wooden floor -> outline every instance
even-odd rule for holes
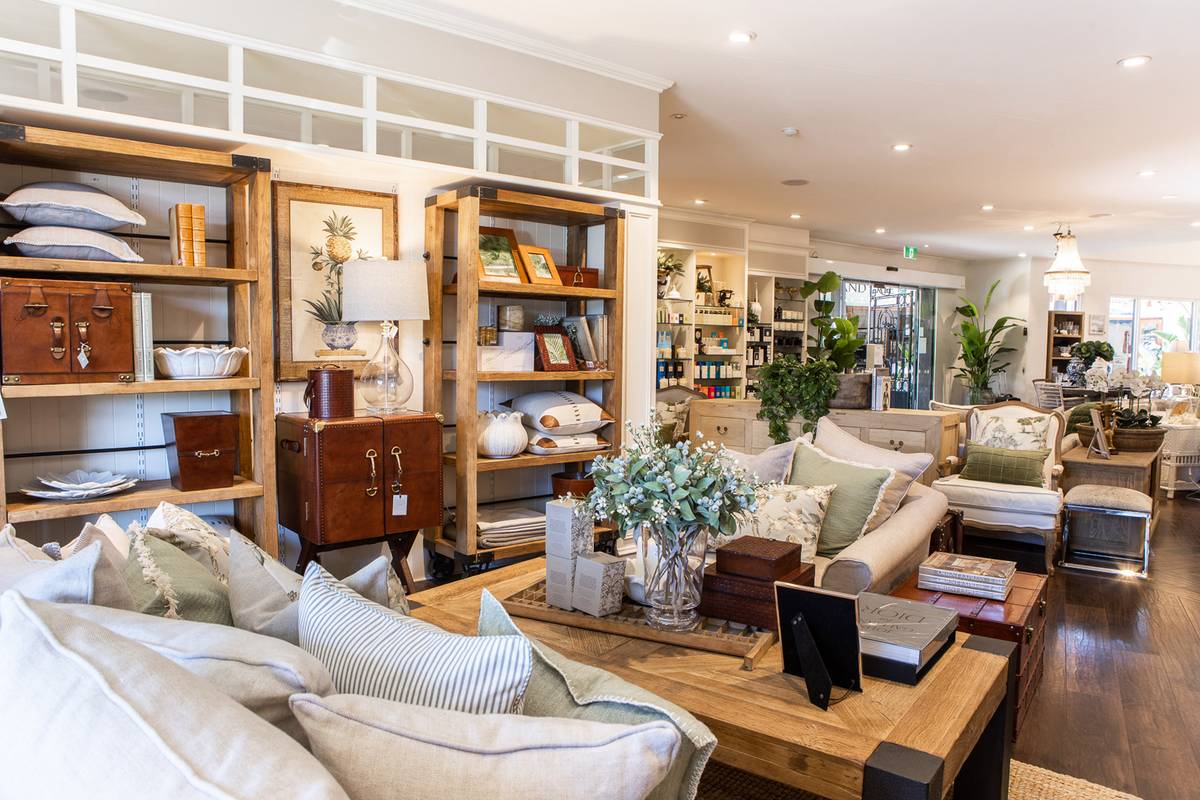
[[[1154,800],[1200,797],[1200,504],[1182,500],[1164,501],[1163,515],[1154,539],[1149,582],[1061,570],[1051,579],[1045,674],[1013,753],[1017,759]]]

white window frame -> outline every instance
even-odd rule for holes
[[[1194,351],[1200,338],[1200,322],[1197,318],[1200,310],[1200,299],[1180,298],[1118,294],[1108,296],[1105,321],[1106,329],[1104,335],[1106,342],[1112,320],[1112,303],[1114,299],[1131,300],[1133,304],[1132,329],[1132,338],[1130,358],[1130,369],[1134,372],[1139,372],[1139,363],[1141,328],[1141,302],[1148,301],[1187,303],[1191,305],[1188,348]]]

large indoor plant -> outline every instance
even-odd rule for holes
[[[649,424],[636,427],[627,422],[625,442],[617,456],[595,458],[592,473],[596,485],[588,496],[588,506],[598,518],[612,521],[620,531],[636,531],[642,562],[646,567],[644,593],[646,621],[652,626],[666,630],[691,630],[697,623],[707,542],[710,534],[731,535],[737,531],[738,515],[756,511],[754,487],[747,474],[711,442],[665,444],[658,438],[658,420],[653,418]]]
[[[768,422],[770,436],[778,444],[791,438],[787,425],[798,416],[803,419],[803,433],[813,431],[818,420],[829,412],[829,403],[839,389],[839,370],[835,362],[827,359],[801,362],[791,354],[776,358],[758,369],[758,389],[760,400],[759,418]]]
[[[960,345],[960,358],[963,365],[956,368],[956,375],[962,379],[968,390],[968,403],[975,404],[990,402],[992,398],[991,381],[994,376],[1003,372],[1012,363],[1001,359],[1008,353],[1015,352],[1015,348],[1003,345],[1006,333],[1025,321],[1021,318],[1007,315],[999,317],[989,327],[987,317],[993,295],[1000,282],[999,279],[991,284],[981,309],[973,302],[960,295],[963,305],[956,307],[956,313],[963,319],[954,334]]]

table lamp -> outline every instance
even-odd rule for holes
[[[380,321],[381,339],[378,349],[358,380],[364,399],[372,411],[390,413],[402,410],[406,401],[411,397],[414,386],[412,374],[398,354],[396,320],[429,320],[429,307],[426,271],[423,261],[353,260],[343,264],[342,295],[343,319],[350,321]]]

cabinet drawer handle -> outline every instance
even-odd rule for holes
[[[723,436],[727,434],[729,430],[728,426],[717,425],[716,428],[717,434]]]
[[[1047,601],[1043,598],[1038,602],[1038,608],[1039,616],[1044,616],[1046,609],[1047,605]]]
[[[376,450],[372,448],[367,451],[365,457],[370,461],[370,475],[371,485],[366,491],[366,495],[372,497],[376,495],[378,491],[376,461],[378,454]]]
[[[1031,643],[1033,636],[1034,632],[1034,628],[1031,626],[1027,626],[1024,632],[1024,636],[1025,644],[1028,645]]]
[[[198,450],[194,451],[193,456],[199,458],[214,457],[218,457],[221,452],[218,448],[210,451]]]
[[[397,446],[393,446],[390,453],[395,458],[396,464],[396,476],[391,485],[393,494],[400,494],[402,485],[401,478],[403,470],[400,457],[402,453],[401,449]]]
[[[302,452],[302,444],[297,440],[285,439],[281,439],[279,443],[281,448],[282,449],[296,453]]]
[[[889,445],[896,451],[900,451],[904,446],[903,440],[897,441],[893,439],[889,439]]]

